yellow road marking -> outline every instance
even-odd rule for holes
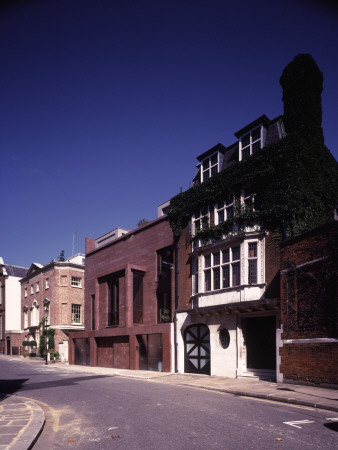
[[[26,398],[28,400],[30,400],[42,405],[48,408],[51,412],[51,414],[53,418],[53,430],[56,434],[58,432],[59,428],[59,416],[58,414],[52,407],[45,403],[41,401],[34,399],[35,398],[23,397]]]

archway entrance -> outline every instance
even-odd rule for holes
[[[203,324],[190,325],[184,332],[185,354],[185,373],[197,373],[210,375],[210,335],[209,328]]]

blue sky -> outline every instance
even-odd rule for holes
[[[220,142],[226,147],[235,141],[234,133],[264,113],[271,119],[283,112],[279,79],[285,66],[299,53],[311,53],[324,75],[323,108],[323,126],[326,145],[338,159],[336,135],[338,111],[338,12],[330,2],[281,1],[157,0],[53,0],[17,1],[13,0],[0,6],[0,52],[1,62],[0,143],[1,159],[0,172],[2,200],[0,255],[6,263],[29,267],[32,262],[44,264],[59,256],[62,249],[68,258],[72,252],[73,234],[75,238],[75,252],[84,252],[84,237],[97,237],[118,226],[132,230],[142,218],[155,219],[157,206],[188,187],[195,173],[196,156]]]

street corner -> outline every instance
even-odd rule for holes
[[[9,396],[5,394],[0,394],[0,448],[10,448],[13,450],[25,450],[31,448],[42,430],[45,422],[45,415],[43,409],[35,402],[25,398],[13,395]]]

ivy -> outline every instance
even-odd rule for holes
[[[189,222],[194,211],[198,210],[207,205],[212,206],[233,192],[238,199],[241,188],[248,186],[256,193],[255,206],[255,211],[241,210],[233,219],[215,227],[200,231],[198,236],[204,239],[215,238],[227,233],[236,223],[241,227],[259,222],[266,229],[279,230],[284,237],[293,236],[328,221],[332,220],[334,209],[338,201],[337,191],[338,179],[338,167],[337,163],[327,148],[320,141],[313,138],[309,143],[301,136],[294,133],[273,144],[269,145],[250,157],[224,170],[205,182],[195,186],[171,199],[168,215],[171,228],[177,240]]]

